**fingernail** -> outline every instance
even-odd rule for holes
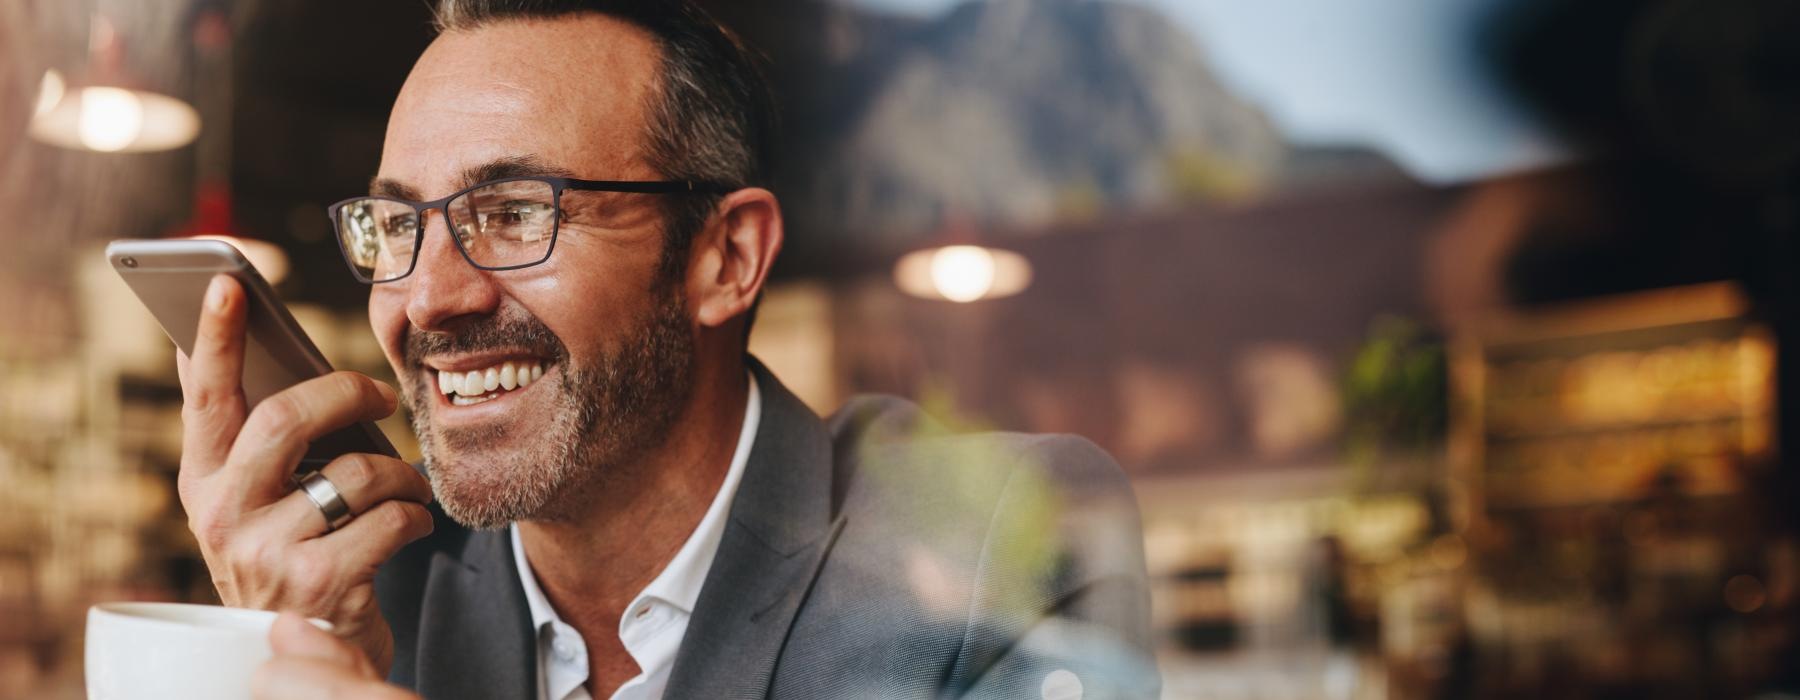
[[[205,305],[207,309],[215,313],[224,312],[227,302],[223,276],[214,276],[209,285],[205,297]]]
[[[397,399],[394,389],[384,382],[376,381],[375,384],[378,391],[388,403],[392,404],[396,403]]]

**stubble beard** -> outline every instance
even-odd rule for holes
[[[636,460],[668,439],[669,431],[691,391],[693,342],[686,324],[685,303],[677,285],[667,285],[651,312],[639,318],[613,349],[584,367],[567,358],[560,363],[549,401],[551,420],[528,437],[512,435],[502,426],[447,431],[435,429],[430,418],[434,399],[422,383],[407,395],[411,418],[434,494],[446,514],[467,528],[496,529],[520,520],[567,521],[578,515],[609,482],[628,477]],[[477,342],[494,341],[497,345],[520,340],[561,344],[535,317],[499,320],[496,327],[468,334]],[[506,441],[522,446],[502,453],[489,447]]]

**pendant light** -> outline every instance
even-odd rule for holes
[[[124,73],[122,40],[109,20],[96,13],[90,23],[88,73],[80,80],[73,80],[52,68],[43,75],[28,134],[37,141],[65,148],[101,152],[150,152],[178,148],[192,142],[200,130],[200,119],[194,108],[180,99],[144,89]]]
[[[1022,292],[1032,281],[1032,268],[1024,256],[1012,251],[980,244],[974,227],[962,218],[951,216],[943,233],[936,236],[940,244],[910,252],[900,258],[894,268],[895,283],[904,292],[916,297],[962,303],[1006,297]]]

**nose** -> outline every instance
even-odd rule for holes
[[[406,280],[409,284],[406,312],[409,320],[416,329],[442,331],[456,326],[460,318],[491,315],[498,309],[501,293],[490,273],[473,267],[457,249],[441,211],[435,210],[425,217],[425,229],[413,272]]]

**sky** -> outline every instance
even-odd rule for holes
[[[1476,19],[1503,0],[1117,0],[1156,8],[1193,35],[1219,75],[1240,96],[1264,109],[1291,141],[1304,144],[1363,144],[1379,149],[1419,179],[1436,184],[1451,184],[1555,164],[1569,158],[1566,147],[1493,87],[1472,49],[1471,34]],[[964,0],[850,0],[870,8],[922,16],[940,13]]]

